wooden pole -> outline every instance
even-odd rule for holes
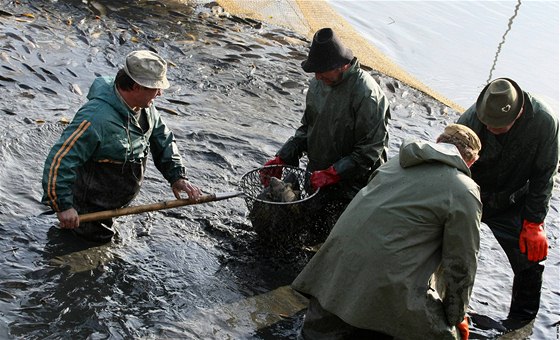
[[[182,206],[198,204],[216,201],[239,196],[243,194],[242,192],[230,192],[226,193],[221,193],[207,194],[201,195],[197,200],[189,199],[180,199],[149,204],[102,211],[79,215],[79,219],[80,223],[93,221],[111,218],[125,215],[136,214],[153,211],[178,207]]]

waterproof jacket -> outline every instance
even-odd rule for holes
[[[524,201],[524,207],[521,213],[522,218],[532,222],[543,222],[547,214],[554,183],[554,176],[557,172],[559,157],[559,125],[557,116],[541,101],[525,92],[524,97],[525,104],[523,113],[507,133],[500,135],[493,135],[478,118],[475,105],[471,106],[459,119],[458,123],[468,126],[478,134],[482,144],[479,160],[471,167],[472,177],[479,185],[481,189],[481,195],[484,206],[499,210],[505,210],[512,204]]]
[[[387,124],[390,117],[389,102],[379,86],[369,74],[360,69],[360,63],[354,59],[349,69],[344,72],[342,82],[334,86],[328,86],[316,79],[311,80],[306,99],[306,107],[299,127],[293,136],[283,146],[278,153],[281,159],[288,164],[297,166],[301,157],[306,153],[308,158],[307,170],[311,172],[326,169],[333,165],[342,180],[338,185],[350,199],[365,185],[373,170],[386,161],[388,140]]]
[[[399,155],[377,169],[369,183],[355,197],[341,216],[325,242],[292,284],[294,289],[317,298],[322,307],[352,326],[379,331],[401,339],[454,339],[456,335],[455,325],[464,319],[476,273],[481,209],[478,186],[470,177],[469,169],[454,145],[407,141],[401,146]],[[436,293],[434,280],[438,282],[441,294]]]
[[[73,120],[66,128],[46,159],[43,176],[43,202],[57,211],[63,211],[73,207],[80,213],[98,210],[118,208],[128,204],[138,192],[142,183],[148,152],[151,152],[156,167],[171,184],[179,178],[186,178],[186,171],[183,165],[172,133],[163,122],[160,115],[153,105],[141,111],[145,118],[144,131],[131,110],[117,93],[113,78],[101,77],[95,79],[87,95],[88,101],[76,114]]]

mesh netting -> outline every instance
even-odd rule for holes
[[[306,171],[297,167],[284,165],[273,165],[251,170],[241,177],[240,187],[245,194],[245,199],[250,212],[255,201],[268,204],[277,205],[287,205],[300,204],[316,195],[318,191],[310,192],[307,183],[308,178],[310,174]],[[261,195],[267,187],[263,184],[263,178],[270,182],[270,173],[276,169],[281,170],[281,175],[280,180],[284,181],[286,184],[290,184],[292,189],[299,192],[298,199],[288,202],[282,202],[272,201]]]
[[[249,213],[248,217],[251,222],[256,233],[263,242],[280,244],[289,240],[295,245],[300,238],[307,222],[306,215],[312,208],[315,197],[319,191],[312,192],[308,185],[309,173],[297,167],[272,165],[252,170],[241,177],[240,186],[245,195],[245,200]],[[291,201],[272,200],[270,193],[272,186],[271,177],[266,175],[274,171],[281,172],[280,180],[282,180],[279,194],[281,197],[283,192],[287,192]]]

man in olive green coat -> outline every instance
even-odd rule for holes
[[[470,177],[469,166],[476,161],[481,145],[476,133],[464,126],[452,124],[438,137],[438,143],[407,141],[402,144],[398,155],[376,170],[368,184],[355,197],[340,217],[324,244],[293,282],[293,288],[311,298],[301,335],[306,339],[333,339],[382,338],[382,334],[400,339],[455,339],[459,330],[463,339],[467,336],[468,328],[465,316],[476,272],[479,246],[479,227],[482,207],[479,196],[479,188]]]
[[[481,187],[481,196],[484,207],[482,221],[488,225],[508,257],[514,275],[510,308],[507,319],[502,322],[507,329],[520,328],[535,318],[539,309],[544,264],[540,262],[546,258],[548,250],[548,243],[544,223],[548,210],[559,160],[559,125],[558,116],[541,100],[522,90],[516,82],[507,78],[498,78],[489,83],[481,92],[476,102],[459,118],[458,123],[468,126],[476,132],[484,145],[479,161],[471,169],[473,178]]]
[[[274,159],[268,161],[265,165],[287,165],[298,166],[300,158],[306,153],[308,159],[307,170],[311,172],[310,183],[313,189],[321,188],[317,206],[319,210],[315,216],[323,229],[328,232],[342,211],[359,190],[366,185],[368,178],[375,169],[387,160],[388,131],[387,126],[390,115],[388,100],[371,75],[360,68],[360,64],[350,49],[346,48],[330,28],[324,28],[316,32],[307,58],[301,65],[305,72],[315,73],[315,78],[311,80],[306,98],[306,107],[300,126],[295,133],[281,148]],[[280,178],[280,173],[271,172],[270,174]]]

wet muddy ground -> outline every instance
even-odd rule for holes
[[[171,63],[168,76],[172,86],[155,102],[175,135],[192,180],[206,192],[236,191],[242,175],[269,160],[300,123],[308,78],[298,65],[305,56],[309,41],[292,32],[249,19],[224,16],[213,3],[184,4],[167,1],[96,1],[0,1],[0,163],[0,338],[50,339],[163,338],[207,339],[295,339],[304,313],[305,299],[291,291],[288,286],[313,252],[279,245],[263,248],[251,227],[245,203],[241,198],[118,218],[118,237],[108,245],[92,247],[55,228],[56,218],[40,203],[42,167],[47,153],[68,121],[84,101],[90,84],[97,75],[114,75],[128,52],[138,49],[156,50]],[[394,79],[371,71],[390,99],[393,119],[390,124],[390,156],[395,154],[402,138],[409,136],[433,141],[443,126],[458,119],[458,113]],[[472,301],[473,309],[498,319],[505,317],[509,303],[510,270],[496,242],[484,228],[480,269]],[[559,318],[558,255],[559,195],[556,190],[548,219],[551,247],[545,277],[541,311],[532,330],[534,339],[551,338],[557,333]],[[171,190],[151,162],[144,185],[135,205],[173,199]],[[493,337],[481,331],[482,337]]]

